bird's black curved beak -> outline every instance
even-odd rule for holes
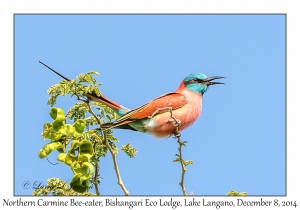
[[[225,78],[227,77],[215,76],[211,76],[213,77],[206,78],[203,83],[207,85],[208,86],[218,84],[224,84],[226,83],[218,82],[212,82],[212,80],[224,78]]]

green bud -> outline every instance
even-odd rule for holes
[[[88,188],[90,185],[89,179],[92,178],[94,172],[94,168],[92,164],[88,162],[83,162],[85,163],[81,163],[80,167],[80,173],[77,172],[79,171],[74,171],[75,170],[79,170],[79,168],[75,169],[75,167],[72,167],[72,169],[74,173],[75,175],[72,180],[70,184],[73,190],[77,192],[85,192]],[[76,163],[74,164],[72,164],[72,166],[77,165]]]
[[[69,124],[65,124],[65,126],[64,124],[65,130],[68,135],[72,135],[73,136],[76,131],[74,127],[73,126]]]
[[[49,155],[52,151],[57,150],[59,148],[63,148],[63,144],[62,146],[61,142],[51,142],[47,144],[42,148],[41,148],[38,154],[40,158],[44,158]]]
[[[49,113],[53,120],[57,120],[61,121],[65,120],[64,111],[63,109],[59,108],[57,108],[53,107],[50,111],[50,113]]]
[[[75,175],[80,174],[86,174],[88,169],[87,168],[82,166],[78,161],[74,161],[71,165],[71,168],[73,172]]]
[[[67,155],[66,153],[61,153],[57,156],[57,160],[61,162],[64,162]]]
[[[60,153],[64,153],[64,149],[63,148],[59,148],[56,150]]]
[[[57,141],[61,139],[62,135],[61,133],[55,133],[54,134],[53,129],[51,133],[48,133],[50,134],[46,137],[52,140]]]
[[[71,156],[68,154],[67,154],[64,161],[65,163],[66,164],[70,166],[72,165],[72,164],[75,160],[75,158]]]
[[[84,184],[86,185],[83,185],[83,181],[82,183],[80,178],[83,176],[80,174],[78,174],[74,176],[71,181],[70,185],[72,189],[76,192],[82,193],[86,192],[88,188],[87,185],[88,185],[85,181]],[[87,180],[86,180],[86,181],[90,182]]]
[[[52,128],[52,124],[50,123],[45,123],[43,127],[44,130],[48,130],[48,129]]]
[[[78,161],[83,162],[88,162],[90,157],[89,157],[86,155],[78,155]]]
[[[82,132],[83,134],[84,129],[86,124],[84,120],[79,119],[77,120],[76,121],[73,125],[74,126],[76,131],[81,134]]]
[[[54,127],[52,127],[54,131],[58,131],[60,129],[64,127],[64,125],[63,121],[55,120],[52,125]]]
[[[68,150],[69,155],[72,155],[70,156],[75,157],[75,150],[78,146],[79,145],[79,141],[77,140],[73,140]]]
[[[89,169],[89,173],[87,175],[86,173],[87,179],[89,179],[93,176],[94,172],[94,168],[92,164],[89,162],[86,162],[82,163],[82,166],[87,167]]]
[[[93,153],[93,146],[91,142],[87,140],[82,140],[84,141],[80,142],[79,151],[80,155],[85,155],[90,159],[92,157]]]
[[[42,134],[43,139],[50,138],[47,136],[49,136],[52,130],[52,124],[50,123],[45,123],[43,127],[44,130],[43,131],[41,134]]]

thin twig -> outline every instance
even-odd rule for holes
[[[186,190],[184,184],[184,180],[186,169],[186,168],[183,163],[182,154],[182,147],[183,143],[180,139],[180,135],[176,136],[178,134],[175,134],[175,135],[177,138],[178,140],[177,141],[179,145],[178,152],[179,150],[179,157],[182,170],[181,180],[179,184],[181,186],[183,194],[184,195],[186,196],[187,195]],[[175,129],[178,130],[178,127]]]
[[[106,146],[109,150],[111,154],[113,160],[114,166],[114,167],[118,181],[118,183],[122,189],[125,195],[127,196],[129,195],[129,191],[126,188],[122,181],[120,173],[118,167],[116,157],[116,155],[113,150],[109,144],[109,142],[107,140],[106,131],[103,131],[104,139]],[[100,121],[95,114],[91,108],[88,102],[89,101],[85,101],[88,105],[89,111],[95,118],[99,126],[100,127],[101,127],[101,123]]]
[[[96,164],[95,167],[96,171],[95,169],[94,180],[93,179],[94,183],[95,189],[97,195],[100,196],[100,192],[98,186],[98,179],[97,179],[99,175],[98,176],[99,170],[100,168],[98,164]]]
[[[118,167],[116,157],[116,155],[113,150],[109,144],[109,142],[107,140],[106,135],[106,131],[102,132],[104,133],[104,137],[106,145],[106,146],[109,150],[112,156],[113,161],[114,165],[114,168],[117,176],[118,182],[118,183],[122,189],[125,195],[127,196],[129,195],[129,191],[125,188],[125,186],[122,181]]]
[[[100,168],[98,164],[98,161],[97,164],[95,166],[95,171],[93,181],[94,187],[95,185],[95,190],[97,195],[100,196],[100,192],[98,186],[98,176],[100,175],[98,175]],[[99,142],[97,141],[96,140],[93,146],[94,152],[96,148],[96,144]]]
[[[177,139],[177,141],[179,145],[178,149],[179,153],[179,159],[181,166],[182,172],[181,176],[181,180],[179,184],[181,186],[183,194],[184,195],[186,196],[187,195],[186,190],[184,184],[184,180],[186,169],[186,168],[183,162],[182,153],[182,145],[184,145],[180,138],[181,134],[180,135],[179,129],[180,123],[181,123],[179,119],[177,119],[173,116],[172,109],[171,107],[169,110],[171,117],[174,121],[174,126],[176,127],[174,133],[174,135]]]

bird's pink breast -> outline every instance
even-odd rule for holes
[[[190,126],[194,123],[197,118],[201,115],[202,109],[202,95],[191,91],[187,89],[182,89],[177,91],[185,96],[188,102],[187,104],[180,108],[172,111],[174,117],[180,120],[179,132]],[[164,113],[155,115],[152,119],[150,123],[146,126],[146,132],[151,134],[158,138],[169,137],[173,135],[175,130],[174,122],[170,116],[170,112],[166,112]]]

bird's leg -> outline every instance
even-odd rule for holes
[[[159,111],[168,111],[172,110],[172,107],[165,107],[163,108],[157,108],[157,110],[150,116],[147,117],[150,118],[154,118],[152,117],[158,113],[163,113]]]
[[[180,120],[174,117],[172,112],[172,108],[170,107],[168,111],[170,112],[171,118],[169,121],[175,121],[174,124],[175,127],[179,127],[179,126],[181,122]]]
[[[171,122],[174,121],[174,125],[177,129],[175,130],[178,130],[179,124],[180,126],[181,121],[173,116],[172,109],[172,107],[166,107],[162,108],[157,108],[157,110],[150,116],[147,117],[149,118],[153,118],[153,116],[154,116],[158,113],[163,113],[160,111],[166,111],[170,112],[171,118],[167,121]],[[180,133],[178,131],[173,134],[177,137],[180,137]]]
[[[181,137],[181,133],[177,132],[179,133],[175,133],[174,135],[177,139]]]

